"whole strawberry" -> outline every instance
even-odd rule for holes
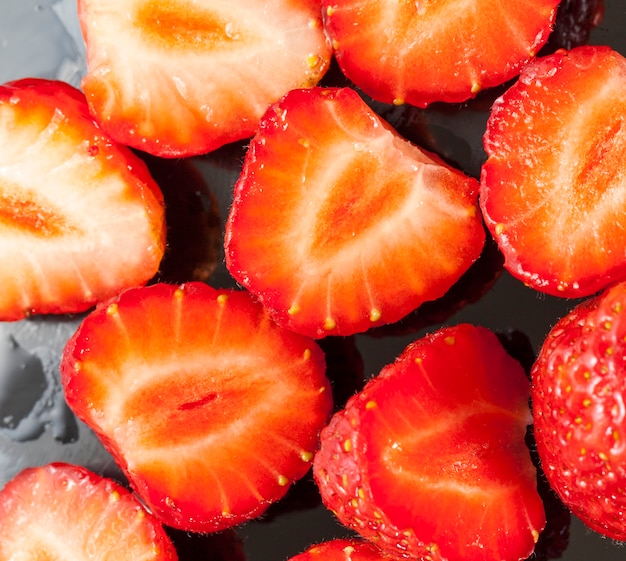
[[[551,485],[570,509],[593,530],[617,540],[626,540],[626,528],[623,515],[626,503],[626,409],[624,401],[626,388],[626,283],[619,283],[579,305],[557,323],[548,335],[532,370],[532,393],[536,442],[543,469]]]

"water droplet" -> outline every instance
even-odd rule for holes
[[[42,363],[40,359],[29,352],[18,344],[14,337],[10,335],[0,340],[0,417],[4,421],[0,424],[0,428],[14,428],[28,416],[47,388],[47,382]],[[10,419],[5,423],[5,419]]]

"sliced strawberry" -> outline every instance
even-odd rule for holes
[[[320,543],[312,546],[305,551],[290,558],[288,561],[384,561],[394,559],[384,554],[379,548],[372,544],[362,540],[354,539],[335,539],[329,541]]]
[[[27,468],[8,482],[0,492],[0,560],[38,560],[69,559],[76,561],[99,559],[104,561],[141,560],[177,560],[177,554],[163,527],[128,490],[110,479],[102,477],[82,467],[61,463],[54,463],[39,467]]]
[[[571,511],[595,531],[620,541],[626,540],[626,528],[623,515],[626,505],[626,417],[623,410],[626,397],[626,283],[622,282],[606,290],[599,295],[580,304],[558,322],[547,336],[532,371],[532,392],[536,442],[543,469],[551,485]]]
[[[527,66],[516,83],[495,102],[488,122],[484,143],[488,157],[482,169],[480,202],[485,219],[505,257],[505,267],[515,276],[536,289],[556,296],[575,297],[590,295],[611,283],[626,277],[626,185],[624,181],[623,155],[626,148],[626,128],[623,123],[626,112],[626,59],[608,47],[583,46],[544,57]]]
[[[38,79],[25,79],[0,86],[0,216],[1,232],[0,269],[0,320],[13,320],[36,314],[80,312],[126,288],[146,283],[157,271],[165,246],[165,226],[162,194],[148,172],[144,163],[127,148],[114,143],[97,127],[90,116],[83,94],[65,83]]]
[[[335,414],[322,432],[321,447],[314,460],[314,473],[325,503],[345,525],[374,541],[387,552],[408,558],[446,560],[482,561],[523,559],[531,553],[545,522],[544,507],[537,490],[537,474],[525,442],[526,429],[531,420],[528,403],[531,386],[521,366],[505,352],[494,333],[484,328],[462,324],[442,329],[413,343],[349,402],[344,410]]]
[[[422,107],[437,101],[460,102],[475,96],[481,90],[502,84],[517,75],[524,64],[533,58],[548,38],[554,21],[559,0],[453,0],[431,0],[427,2],[400,2],[388,0],[321,0],[325,16],[324,25],[333,44],[337,60],[344,73],[362,90],[379,101],[397,104],[406,103]]]
[[[226,226],[226,265],[235,279],[262,300],[277,323],[310,336],[349,335],[400,319],[426,301],[441,297],[479,256],[486,236],[477,207],[476,181],[405,140],[376,115],[351,88],[315,88],[292,91],[266,112],[247,152]]]
[[[331,48],[323,30],[318,0],[213,0],[199,3],[191,0],[79,0],[79,15],[87,52],[87,74],[82,84],[92,110],[106,131],[119,141],[152,154],[169,157],[206,153],[224,144],[252,136],[256,123],[267,107],[291,88],[315,85],[327,70],[331,56]]]
[[[332,410],[332,399],[321,349],[313,340],[279,328],[245,291],[217,290],[198,282],[177,286],[159,284],[126,291],[88,315],[66,346],[60,370],[68,404],[100,437],[125,472],[132,486],[155,514],[171,527],[192,531],[208,532],[230,527],[258,515],[287,492],[289,485],[307,472],[318,443],[318,433]]]
[[[445,322],[468,305],[477,303],[491,290],[503,272],[503,257],[492,237],[488,237],[480,256],[441,298],[423,303],[415,310],[397,322],[369,329],[367,334],[377,338],[389,336],[404,336],[418,333],[422,330]]]

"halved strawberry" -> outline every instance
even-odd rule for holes
[[[169,157],[206,153],[227,143],[252,136],[256,123],[267,107],[291,88],[315,85],[327,70],[331,55],[331,48],[323,30],[318,0],[206,0],[199,2],[188,0],[79,0],[79,15],[87,52],[87,74],[82,83],[92,111],[107,132],[119,141],[152,154]]]
[[[318,445],[318,434],[332,410],[332,399],[321,349],[313,340],[278,327],[246,291],[217,290],[198,282],[178,286],[159,284],[129,290],[99,307],[85,318],[65,349],[61,366],[62,380],[69,406],[97,433],[124,471],[133,487],[153,512],[171,527],[192,531],[207,532],[228,528],[258,515],[286,493],[291,483],[306,474]]]
[[[531,553],[545,523],[544,507],[537,490],[537,473],[525,442],[526,427],[531,421],[529,406],[530,383],[521,366],[506,353],[495,334],[485,328],[463,324],[444,328],[409,345],[395,362],[387,366],[347,403],[345,410],[335,414],[321,435],[321,447],[314,459],[314,474],[325,503],[345,525],[374,541],[389,554],[418,559],[482,561],[523,559]]]
[[[400,2],[388,0],[322,0],[325,29],[332,40],[338,64],[346,75],[367,94],[380,101],[397,104],[406,103],[422,107],[437,101],[460,102],[475,96],[481,90],[502,84],[517,75],[524,64],[533,58],[548,38],[554,21],[559,0],[432,0],[425,2]]]
[[[235,279],[262,300],[278,324],[310,336],[349,335],[400,319],[426,301],[441,297],[479,256],[486,237],[477,204],[476,180],[443,163],[440,159],[403,139],[372,111],[352,88],[315,88],[291,91],[265,114],[247,152],[226,226],[226,265]]]
[[[494,103],[484,138],[484,144],[488,157],[482,168],[480,194],[481,207],[487,224],[505,257],[505,266],[512,274],[537,290],[562,297],[579,297],[593,294],[610,283],[626,278],[626,188],[623,155],[626,148],[626,59],[608,47],[584,46],[540,58],[526,67],[517,82]]]
[[[0,560],[36,560],[69,559],[76,561],[99,559],[106,561],[166,560],[175,561],[177,557],[176,551],[160,522],[149,513],[132,493],[111,479],[104,478],[82,467],[61,463],[53,463],[38,467],[27,468],[19,473],[0,490]]]
[[[546,338],[532,371],[532,395],[537,449],[544,472],[550,484],[573,513],[595,531],[620,541],[626,540],[624,513],[626,506],[626,420],[624,404],[626,400],[626,282],[622,282],[583,302],[557,322]]]
[[[366,541],[355,539],[335,539],[328,541],[313,545],[305,551],[290,558],[288,561],[391,561],[392,558],[387,556],[377,547],[373,544]]]
[[[83,94],[65,83],[40,79],[25,79],[0,86],[0,286],[0,320],[14,320],[36,314],[80,312],[126,288],[146,283],[158,270],[165,246],[165,226],[162,194],[148,172],[144,163],[127,148],[116,144],[99,129],[89,114]]]

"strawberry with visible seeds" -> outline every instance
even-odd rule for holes
[[[309,336],[350,335],[400,319],[426,301],[441,297],[480,255],[486,236],[478,208],[476,180],[443,163],[440,159],[403,139],[372,111],[352,88],[315,88],[291,91],[266,112],[250,145],[235,190],[225,234],[226,264],[233,277],[262,301],[278,324]]]
[[[484,141],[487,158],[481,173],[480,202],[485,221],[505,257],[505,268],[532,288],[557,296],[582,297],[591,295],[612,283],[626,278],[626,190],[624,179],[623,155],[626,148],[626,59],[609,47],[582,46],[543,57],[528,65],[521,74],[520,79],[494,103],[487,125]]]
[[[337,61],[344,73],[367,94],[382,102],[398,104],[404,103],[424,107],[434,102],[460,102],[474,97],[479,91],[502,84],[517,75],[524,64],[531,60],[548,39],[554,21],[559,0],[462,0],[445,0],[406,2],[371,0],[322,0],[325,28],[332,41]]]
[[[15,320],[36,314],[59,314],[81,312],[127,288],[147,283],[157,272],[165,247],[165,224],[162,194],[142,161],[127,148],[114,142],[101,131],[90,116],[84,96],[80,91],[62,82],[39,79],[24,79],[0,86],[0,261],[3,265],[0,272],[0,320]]]
[[[536,443],[543,470],[550,484],[570,510],[595,531],[620,541],[626,540],[623,512],[626,507],[626,422],[624,414],[624,402],[626,394],[626,316],[626,283],[622,282],[581,303],[559,321],[548,334],[532,370],[532,393]]]
[[[182,0],[163,2],[156,0],[79,0],[78,10],[87,52],[87,72],[82,84],[93,113],[107,132],[118,141],[158,156],[175,157],[206,153],[226,144],[253,135],[255,124],[268,106],[292,88],[315,85],[327,70],[331,56],[331,48],[324,34],[319,3],[315,0],[205,0],[201,2]]]
[[[464,561],[519,560],[529,556],[545,523],[544,507],[537,490],[537,473],[525,442],[526,428],[531,421],[529,407],[530,383],[520,364],[506,353],[495,334],[485,328],[463,324],[439,330],[409,345],[395,362],[387,366],[348,402],[344,410],[335,414],[321,436],[321,447],[314,459],[314,474],[326,506],[346,525],[374,542],[389,554],[409,558]]]
[[[0,490],[0,560],[14,560],[71,559],[75,561],[98,559],[105,561],[142,560],[177,561],[177,554],[163,527],[126,488],[113,481],[81,467],[63,463],[52,463],[44,466],[28,468],[19,473]]]
[[[94,430],[122,468],[131,485],[151,510],[166,524],[179,529],[204,533],[228,528],[259,515],[286,493],[291,483],[306,474],[318,444],[318,434],[332,410],[332,396],[325,372],[324,355],[314,340],[278,327],[246,291],[217,290],[197,281],[178,286],[159,284],[128,290],[89,313],[65,347],[61,367],[61,377],[69,407]]]

